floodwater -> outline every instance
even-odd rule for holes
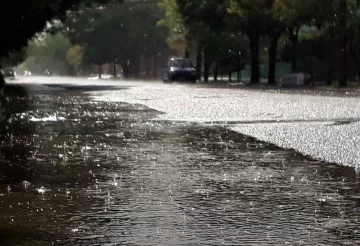
[[[121,103],[93,102],[82,92],[106,89],[99,87],[81,87],[59,86],[50,90],[43,89],[27,90],[16,87],[9,89],[0,134],[0,245],[7,245],[340,245],[360,245],[360,174],[353,168],[312,160],[295,152],[260,142],[220,126],[152,120],[160,113],[144,106]]]

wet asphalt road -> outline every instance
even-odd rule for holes
[[[308,149],[318,148],[328,158],[324,142],[331,146],[331,141],[342,147],[333,155],[350,165],[359,157],[340,142],[347,141],[349,147],[356,148],[357,110],[357,98],[325,98],[244,91],[217,90],[187,85],[134,82],[101,82],[81,80],[53,78],[32,78],[22,82],[28,87],[19,94],[17,88],[8,99],[7,122],[2,127],[0,147],[0,244],[9,245],[267,245],[360,245],[360,195],[359,174],[355,168],[316,160],[291,150],[283,149],[242,134],[241,132],[270,141],[288,143],[291,149],[296,141],[305,154]],[[341,105],[341,109],[329,110],[336,105]],[[313,138],[306,139],[307,134]]]
[[[156,118],[162,120],[199,122],[213,124],[222,125],[236,131],[285,148],[294,149],[299,152],[317,159],[359,168],[360,158],[360,97],[339,97],[303,95],[301,89],[298,94],[284,94],[273,91],[269,93],[263,90],[259,91],[253,90],[238,90],[215,88],[206,88],[202,86],[180,85],[182,84],[165,85],[157,83],[139,83],[127,90],[115,91],[110,91],[106,93],[92,93],[94,99],[99,101],[110,102],[120,101],[135,104],[142,104],[164,113]],[[134,83],[123,83],[130,86]]]

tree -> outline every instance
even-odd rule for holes
[[[214,76],[214,80],[217,80],[220,71],[230,73],[234,71],[240,71],[243,67],[244,59],[246,57],[242,40],[244,40],[244,35],[235,28],[231,19],[227,11],[227,4],[226,0],[204,0],[200,1],[192,0],[162,0],[160,6],[165,11],[165,17],[162,23],[166,23],[170,31],[170,39],[174,40],[173,37],[181,37],[186,44],[187,51],[185,55],[192,54],[196,55],[196,70],[200,76],[203,64],[204,77],[204,81],[208,83],[211,68],[213,65]],[[173,30],[180,31],[182,32],[174,32]]]
[[[356,41],[358,27],[359,0],[291,0],[227,0],[223,1],[207,0],[175,0],[162,0],[162,8],[169,10],[167,17],[169,23],[182,23],[185,27],[185,37],[188,47],[192,46],[197,48],[197,60],[204,56],[204,76],[206,82],[211,60],[215,65],[215,76],[219,65],[217,60],[221,59],[223,64],[222,56],[226,57],[226,47],[228,42],[224,38],[240,37],[245,34],[248,38],[251,61],[251,83],[258,83],[260,79],[260,52],[263,44],[269,45],[269,67],[268,82],[272,84],[276,82],[276,63],[278,56],[278,49],[279,39],[287,37],[291,44],[291,49],[288,56],[291,63],[292,72],[298,72],[299,44],[300,38],[310,39],[314,41],[304,42],[305,46],[313,43],[322,50],[327,46],[328,75],[328,81],[331,81],[334,71],[338,72],[341,86],[345,86],[349,75],[351,64],[349,52],[356,63],[360,65],[360,56],[356,56],[358,47]],[[302,61],[323,61],[323,55],[312,49],[312,54],[307,54]],[[178,18],[178,13],[181,13],[182,21],[175,22]],[[338,61],[342,61],[335,68],[334,63]],[[311,36],[307,30],[312,30]],[[328,36],[328,41],[323,38]]]
[[[169,31],[169,35],[168,42],[170,42],[175,39],[179,39],[180,38],[185,41],[185,37],[186,31],[184,23],[177,4],[176,0],[163,0],[158,3],[158,5],[164,12],[164,17],[157,23],[159,26],[163,26],[167,27]]]
[[[259,60],[260,50],[260,38],[268,33],[269,28],[268,26],[269,20],[272,16],[272,9],[274,0],[259,0],[255,2],[250,0],[228,0],[228,10],[235,17],[235,21],[239,22],[238,26],[245,32],[249,39],[249,43],[251,56],[251,83],[255,84],[260,82],[260,64]]]
[[[75,71],[77,71],[81,65],[83,58],[84,49],[82,46],[78,45],[73,45],[66,53],[66,59],[69,66]]]
[[[225,32],[219,40],[222,40],[223,44],[219,46],[219,49],[217,55],[217,61],[220,71],[224,74],[229,74],[229,82],[232,78],[232,73],[237,72],[238,76],[238,81],[239,83],[241,78],[240,73],[244,68],[248,60],[249,55],[248,50],[246,47],[248,40],[244,36],[240,35],[236,36],[237,35],[227,34]]]
[[[203,57],[204,65],[204,78],[205,82],[208,82],[211,64],[215,63],[215,74],[214,78],[216,79],[219,68],[220,62],[219,62],[221,51],[226,49],[226,45],[229,44],[228,40],[225,41],[223,38],[229,38],[233,36],[229,35],[225,35],[231,32],[227,27],[226,19],[228,14],[226,10],[226,1],[224,0],[189,1],[181,0],[177,0],[178,9],[182,16],[187,31],[186,35],[187,43],[193,44],[196,48],[197,69],[199,73],[201,69],[200,66]],[[233,37],[239,35],[234,33]]]
[[[291,57],[291,66],[292,72],[297,72],[297,48],[299,37],[299,31],[303,25],[312,25],[314,20],[315,14],[321,12],[328,5],[322,0],[315,1],[311,0],[294,0],[290,1],[284,0],[275,0],[274,5],[274,15],[277,19],[283,23],[288,38],[292,44]]]
[[[342,46],[341,53],[341,67],[339,77],[339,87],[345,87],[347,86],[348,74],[347,65],[348,67],[348,46],[349,42],[348,37],[348,30],[347,32],[349,20],[348,19],[350,13],[349,11],[348,0],[340,0],[339,3],[339,23],[341,39],[341,48]]]
[[[320,2],[326,3],[320,11],[314,13],[314,17],[316,21],[316,24],[322,32],[327,34],[328,38],[328,74],[327,83],[328,85],[332,84],[334,71],[338,70],[339,78],[339,87],[346,87],[349,73],[349,48],[351,44],[349,37],[353,36],[358,28],[356,24],[358,17],[358,12],[359,0],[333,0],[327,1],[323,0]],[[334,67],[334,61],[341,61],[338,68]]]
[[[355,65],[356,72],[359,79],[360,79],[360,27],[360,20],[359,16],[355,16],[349,24],[349,28],[351,31],[349,34],[349,53],[354,61]],[[360,0],[356,0],[356,9],[360,9]]]
[[[328,47],[327,55],[328,67],[327,84],[330,85],[332,83],[333,75],[336,70],[334,66],[334,61],[341,60],[339,72],[340,86],[346,86],[348,71],[349,36],[354,29],[351,25],[352,20],[356,19],[356,1],[352,0],[320,0],[316,1],[308,0],[295,0],[291,1],[283,0],[275,0],[275,11],[280,19],[287,23],[287,33],[293,47],[292,52],[292,71],[297,72],[297,61],[298,39],[300,28],[305,25],[310,26],[314,26],[321,30],[324,35],[328,37],[327,41],[322,44]],[[336,57],[337,53],[335,48],[339,47],[341,51],[341,57]]]
[[[158,4],[159,8],[163,10],[164,14],[163,18],[158,22],[158,26],[165,27],[168,29],[168,35],[167,42],[170,48],[173,48],[178,51],[185,48],[186,49],[185,56],[189,56],[189,48],[192,44],[191,40],[187,39],[188,35],[187,34],[188,32],[185,26],[183,18],[181,14],[176,0],[161,0]],[[201,54],[198,54],[196,68],[198,74],[202,73],[201,72],[201,66],[200,68],[201,60]]]
[[[88,4],[92,2],[91,0],[46,0],[18,1],[3,1],[1,6],[0,23],[0,30],[6,35],[2,35],[0,45],[0,57],[7,57],[10,52],[18,51],[22,48],[27,46],[29,40],[33,38],[35,34],[42,32],[47,26],[48,22],[54,19],[64,20],[66,13],[69,9],[74,9],[81,1]],[[1,73],[0,76],[0,89],[4,82]],[[106,0],[95,0],[99,2],[103,2]],[[10,15],[8,14],[9,10],[16,10],[12,11]]]
[[[157,24],[162,17],[161,11],[156,4],[152,2],[148,3],[140,2],[126,2],[121,5],[102,5],[101,8],[84,8],[79,12],[72,14],[67,21],[66,26],[72,41],[73,45],[79,45],[84,47],[84,62],[99,65],[107,63],[122,64],[125,77],[130,76],[130,73],[138,75],[144,59],[152,57],[156,63],[157,58],[167,51],[167,46],[165,41],[167,33],[165,27],[158,27]],[[153,75],[156,72],[152,71]]]
[[[44,70],[48,70],[53,73],[61,74],[63,75],[68,73],[69,66],[67,62],[66,55],[67,51],[71,48],[70,42],[66,35],[60,32],[54,35],[46,33],[40,35],[30,42],[27,50],[27,54],[29,58],[25,61],[25,65],[29,67],[30,65],[32,72],[43,74]]]

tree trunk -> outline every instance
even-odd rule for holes
[[[102,66],[100,63],[98,66],[98,75],[99,79],[102,79]]]
[[[232,73],[230,71],[228,74],[229,78],[229,82],[232,82]]]
[[[117,76],[117,71],[116,62],[114,62],[113,65],[113,75],[115,79]]]
[[[218,77],[219,67],[218,62],[215,63],[214,72],[214,81],[217,82],[218,81]]]
[[[158,76],[158,71],[157,73],[158,67],[158,61],[157,57],[153,57],[153,61],[152,65],[153,63],[152,70],[152,76],[153,78],[157,78]]]
[[[348,68],[347,70],[348,62],[348,47],[347,26],[347,10],[348,12],[347,5],[347,0],[341,0],[340,3],[340,27],[342,30],[342,34],[341,32],[342,37],[341,44],[342,47],[341,52],[341,65],[339,79],[339,86],[340,88],[345,87],[347,86],[348,74]]]
[[[327,63],[328,63],[327,72],[326,84],[327,86],[331,86],[333,82],[333,66],[332,55],[329,55]]]
[[[342,51],[342,58],[341,56],[342,61],[341,66],[339,80],[339,87],[342,88],[347,87],[348,75],[348,67],[347,69],[348,62],[347,45],[347,38],[345,37],[343,37],[342,46],[343,46]]]
[[[291,65],[291,71],[292,73],[296,73],[297,71],[297,64],[298,40],[298,35],[300,28],[298,27],[294,30],[290,30],[289,33],[289,39],[292,44],[292,48]]]
[[[329,29],[329,36],[327,58],[327,67],[326,84],[327,86],[331,86],[333,82],[334,69],[333,66],[333,59],[334,41],[334,33],[333,26],[330,26]]]
[[[1,71],[0,74],[0,90],[2,90],[2,88],[3,88],[5,84],[5,80],[3,75]]]
[[[278,40],[280,36],[277,32],[276,35],[275,33],[272,38],[271,36],[271,43],[269,53],[269,69],[268,80],[268,84],[276,84],[276,68],[277,56]]]
[[[0,127],[4,121],[3,116],[3,109],[4,99],[5,101],[4,96],[4,92],[5,80],[3,76],[2,72],[0,72]]]
[[[294,40],[293,42],[292,40],[292,48],[291,65],[291,73],[296,73],[297,71],[297,54],[298,40]]]
[[[260,82],[260,69],[259,54],[260,36],[257,34],[252,34],[254,35],[249,35],[250,42],[251,62],[251,82],[252,84],[256,84]]]
[[[358,55],[356,50],[354,46],[354,42],[352,42],[354,41],[350,42],[349,47],[349,53],[352,58],[354,61],[356,67],[356,71],[358,78],[357,77],[356,82],[359,82],[360,76],[360,68],[359,70],[360,66],[359,55]]]
[[[122,63],[123,74],[124,78],[129,78],[130,74],[130,70],[129,65],[127,61],[123,62]]]
[[[190,57],[190,52],[188,48],[186,48],[185,53],[185,58],[189,59]]]
[[[292,41],[292,50],[291,67],[291,71],[292,73],[296,73],[297,71],[297,55],[298,43],[298,39]]]
[[[137,77],[138,73],[137,73],[140,68],[140,63],[138,63],[138,60],[134,61],[136,60],[132,60],[130,61],[129,62],[129,78],[133,78]]]
[[[201,76],[202,60],[202,51],[200,47],[198,45],[197,50],[196,65],[196,71],[198,79],[201,79],[202,75]]]
[[[209,55],[208,55],[206,51],[204,54],[204,82],[207,83],[209,82],[210,68],[210,66],[211,64]]]
[[[241,71],[238,71],[237,74],[237,78],[238,82],[241,82]]]

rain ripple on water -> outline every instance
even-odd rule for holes
[[[63,120],[26,121],[26,113],[12,119],[12,128],[2,135],[0,162],[0,208],[2,212],[0,219],[0,243],[14,245],[26,242],[32,245],[115,245],[271,245],[332,245],[336,244],[355,245],[360,244],[359,225],[359,174],[353,169],[316,161],[286,150],[256,141],[222,127],[206,126],[194,124],[152,121],[152,117],[159,113],[142,106],[117,103],[94,103],[82,94],[64,92],[61,96],[45,93],[30,100],[29,119],[42,119],[55,114]]]

